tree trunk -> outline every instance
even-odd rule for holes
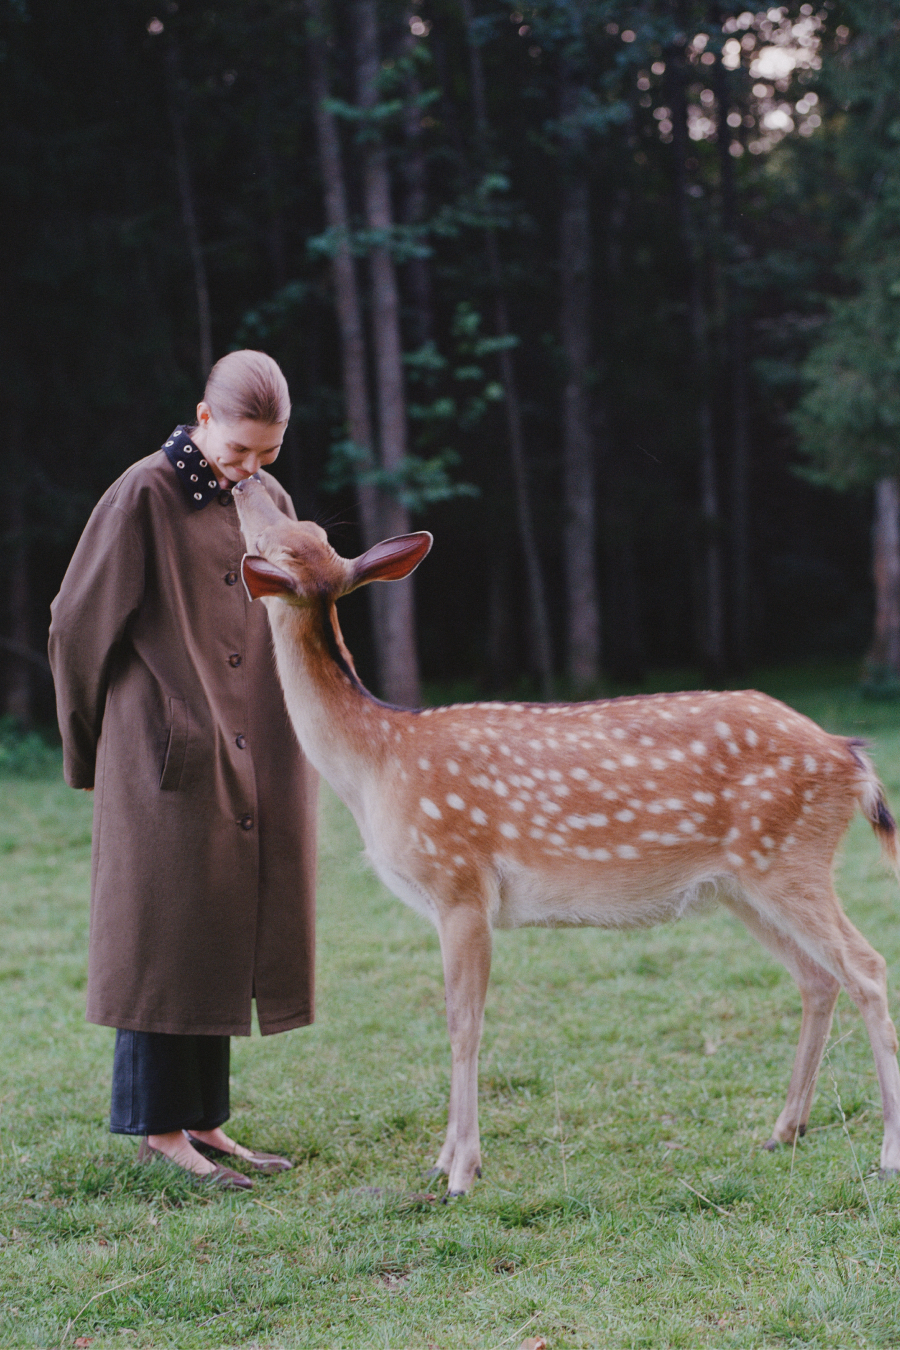
[[[8,639],[3,645],[9,654],[6,661],[7,675],[3,711],[23,727],[31,726],[33,714],[33,666],[30,657],[30,587],[24,491],[20,484],[8,478],[5,489],[8,546],[10,556],[7,591],[9,608]]]
[[[524,561],[533,667],[538,675],[542,695],[545,700],[553,699],[553,661],[549,619],[543,570],[538,549],[528,478],[519,394],[511,352],[505,347],[499,354],[500,375],[503,388],[518,531]],[[479,48],[472,38],[473,13],[470,0],[461,0],[469,50],[472,98],[480,141],[486,147],[488,126],[484,75]],[[502,286],[502,278],[495,233],[488,228],[485,240],[489,279],[495,307],[495,329],[498,336],[505,339],[510,336],[510,326]]]
[[[204,384],[213,364],[213,353],[210,303],[205,261],[201,244],[182,112],[178,49],[174,37],[166,40],[164,60],[168,109],[173,138],[177,179],[183,222],[191,260],[197,309],[201,379]]]
[[[732,134],[726,120],[731,108],[728,73],[719,56],[715,68],[716,93],[718,102],[718,140],[722,203],[722,228],[725,250],[725,290],[731,401],[731,665],[738,670],[746,670],[750,648],[750,553],[749,486],[750,449],[749,430],[749,393],[746,330],[740,291],[734,271],[740,245],[734,167],[730,149]]]
[[[405,226],[414,227],[422,224],[427,214],[427,171],[423,143],[422,115],[420,103],[422,92],[420,81],[413,71],[406,80],[406,102],[403,115],[405,149],[403,161],[404,193],[402,216]],[[433,301],[429,261],[427,257],[412,257],[404,268],[410,303],[411,336],[416,347],[420,347],[434,339]],[[409,29],[403,41],[407,57],[415,51],[417,39]],[[412,9],[405,9],[405,20],[408,26],[412,16]]]
[[[673,141],[677,216],[687,271],[691,369],[697,421],[701,521],[702,525],[701,562],[702,621],[700,626],[701,657],[707,677],[714,680],[723,674],[725,667],[725,634],[718,477],[714,445],[709,366],[708,321],[704,299],[699,247],[690,206],[687,177],[687,157],[688,135],[685,58],[683,45],[669,48],[668,68],[673,112]]]
[[[399,468],[407,455],[406,406],[400,319],[400,303],[394,262],[388,244],[375,244],[370,251],[372,314],[377,389],[377,401],[381,465],[388,471]],[[407,706],[417,706],[421,698],[415,628],[413,581],[410,577],[385,588],[383,620],[387,639],[383,649],[382,687],[387,700]],[[369,126],[363,149],[363,195],[367,229],[390,235],[393,225],[390,184],[386,152],[379,136],[376,140],[374,124]],[[372,111],[379,101],[378,80],[379,64],[376,0],[354,0],[357,103],[363,111]],[[409,512],[395,496],[384,493],[380,504],[383,523],[391,536],[410,532]]]
[[[325,24],[321,0],[305,0],[307,43],[312,100],[323,181],[326,223],[336,238],[331,264],[340,339],[343,384],[349,437],[356,446],[365,451],[369,468],[375,464],[373,431],[370,410],[366,342],[355,264],[350,245],[350,221],[344,178],[342,154],[336,119],[328,107],[329,90]],[[388,651],[389,639],[385,615],[385,595],[396,583],[390,586],[374,585],[367,588],[372,627],[379,692],[387,694]],[[370,548],[389,532],[382,522],[379,495],[373,486],[360,484],[356,490],[364,548]]]
[[[593,433],[591,379],[590,294],[591,238],[589,189],[583,134],[573,128],[565,130],[565,120],[576,115],[580,88],[564,62],[561,88],[560,111],[564,137],[560,221],[560,334],[566,369],[563,397],[563,487],[565,518],[563,537],[567,613],[566,620],[567,672],[576,692],[583,692],[598,682],[600,671],[600,619],[596,574],[596,449]]]
[[[868,662],[874,676],[900,678],[900,481],[895,477],[885,477],[876,482],[874,496],[873,546],[873,574],[875,590],[875,634]]]

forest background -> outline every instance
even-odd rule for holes
[[[52,721],[52,687],[43,654],[49,606],[86,517],[109,482],[191,417],[212,361],[236,346],[264,348],[285,368],[294,412],[277,471],[303,515],[327,524],[337,550],[350,556],[382,535],[429,527],[437,544],[411,589],[376,587],[342,606],[342,622],[364,678],[391,700],[417,702],[423,678],[443,693],[560,696],[640,684],[652,670],[692,667],[711,683],[768,663],[830,658],[858,660],[872,686],[890,689],[900,676],[900,558],[897,539],[900,405],[900,24],[893,6],[864,0],[767,8],[688,0],[543,0],[516,8],[498,0],[81,0],[3,0],[2,164],[7,208],[4,274],[1,644],[3,711],[23,723]]]

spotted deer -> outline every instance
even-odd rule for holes
[[[787,1097],[768,1148],[803,1135],[838,992],[842,986],[861,1011],[871,1042],[882,1096],[884,1125],[881,1165],[886,1173],[900,1170],[900,1075],[886,989],[886,962],[847,920],[831,883],[835,851],[857,806],[871,823],[892,866],[900,864],[896,829],[877,778],[858,741],[829,734],[785,705],[756,691],[637,696],[572,704],[476,703],[413,711],[385,705],[363,688],[341,635],[334,602],[364,583],[405,578],[428,553],[433,539],[425,532],[387,540],[352,561],[337,555],[319,525],[291,521],[276,508],[262,484],[251,479],[236,485],[235,496],[248,552],[241,569],[249,595],[266,602],[287,706],[303,750],[355,816],[372,866],[388,888],[437,927],[442,955],[452,1066],[448,1129],[434,1172],[448,1174],[448,1193],[465,1193],[481,1168],[477,1107],[477,1066],[494,929],[527,925],[637,927],[673,919],[714,898],[725,904],[791,973],[803,999],[800,1038]]]

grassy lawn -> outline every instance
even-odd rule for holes
[[[0,1345],[124,1347],[514,1347],[540,1333],[551,1350],[580,1346],[897,1346],[900,1342],[900,1183],[876,1180],[882,1121],[871,1055],[861,1019],[843,995],[806,1140],[773,1156],[760,1149],[783,1102],[799,1027],[799,998],[788,975],[723,911],[643,933],[529,930],[498,934],[481,1064],[483,1179],[466,1199],[443,1206],[422,1176],[442,1142],[449,1075],[438,945],[430,928],[385,892],[362,863],[356,828],[340,804],[323,792],[317,1024],[307,1031],[233,1042],[233,1129],[238,1138],[293,1156],[294,1172],[258,1181],[252,1196],[208,1195],[162,1165],[137,1167],[135,1143],[106,1132],[113,1032],[83,1023],[91,800],[64,787],[53,763],[36,776],[0,778],[0,1023],[5,1051],[0,1067]],[[756,680],[835,729],[869,736],[892,801],[900,808],[900,705],[865,704],[837,674],[817,687],[801,672]],[[858,819],[849,834],[838,885],[849,914],[889,962],[894,1016],[900,1022],[900,897],[867,826]]]

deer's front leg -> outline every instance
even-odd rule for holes
[[[447,1019],[452,1055],[451,1085],[447,1136],[434,1171],[448,1173],[448,1195],[459,1195],[468,1190],[481,1168],[478,1116],[478,1055],[483,1023],[483,1014],[491,960],[491,928],[482,907],[462,902],[445,912],[439,930],[444,972]]]

